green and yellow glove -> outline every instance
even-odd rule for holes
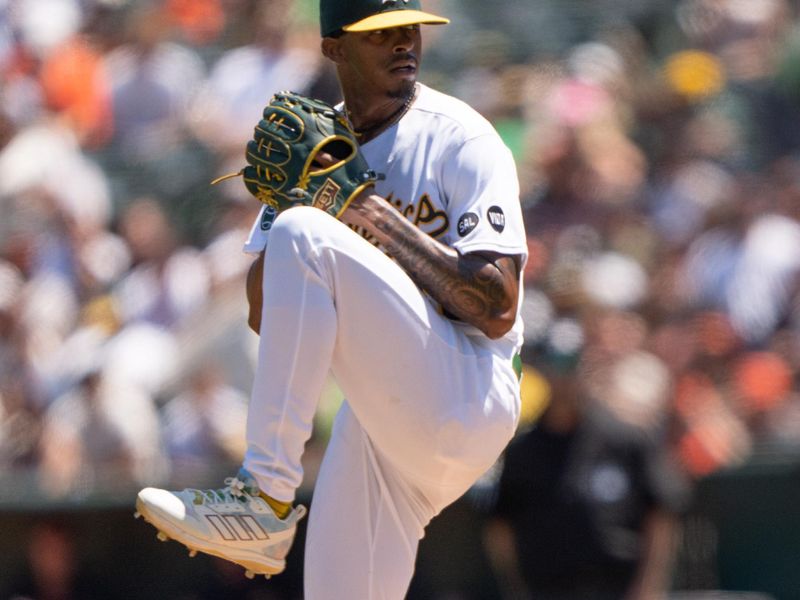
[[[254,137],[247,143],[246,158],[248,164],[242,172],[247,190],[260,201],[272,207],[279,213],[288,208],[299,205],[313,206],[339,218],[353,199],[366,188],[374,186],[378,176],[368,165],[361,153],[354,132],[342,114],[326,103],[289,92],[275,94],[263,112],[263,117],[255,128]],[[320,154],[330,155],[320,160]]]

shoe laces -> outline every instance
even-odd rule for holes
[[[246,486],[245,482],[241,480],[236,477],[229,477],[224,480],[224,483],[229,490],[231,495],[235,497],[240,499],[244,499],[244,496],[247,495]]]
[[[217,489],[193,490],[196,493],[198,493],[211,502],[215,502],[220,501],[225,502],[234,500],[242,502],[246,501],[249,495],[246,483],[236,477],[229,477],[224,480],[225,487]]]

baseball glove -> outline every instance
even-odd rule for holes
[[[245,184],[249,192],[259,200],[272,207],[279,213],[288,208],[300,205],[315,206],[338,219],[353,199],[365,188],[373,186],[378,177],[369,167],[361,153],[354,132],[343,115],[326,103],[290,92],[282,92],[275,95],[263,111],[263,117],[255,128],[253,139],[248,142],[246,152],[247,165],[242,172]],[[322,153],[327,153],[335,162],[331,163],[329,157],[319,160]]]

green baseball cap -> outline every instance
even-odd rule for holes
[[[341,30],[352,32],[371,31],[417,24],[449,24],[449,19],[421,11],[421,0],[320,0],[320,21],[322,38]]]

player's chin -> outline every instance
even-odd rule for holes
[[[396,69],[391,71],[390,73],[392,96],[405,98],[412,92],[417,79],[417,68],[412,69]]]

